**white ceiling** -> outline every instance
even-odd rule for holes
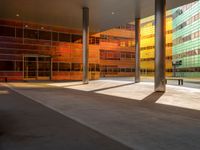
[[[23,20],[53,25],[64,26],[70,28],[81,29],[82,25],[82,7],[86,6],[90,8],[90,28],[92,32],[97,32],[124,24],[133,21],[135,17],[139,17],[143,18],[154,14],[154,0],[0,0],[0,18],[15,19],[19,18]],[[195,1],[193,0],[167,0],[167,9],[175,8],[175,7]],[[20,17],[16,17],[16,13],[20,15]],[[114,12],[114,14],[111,13]]]

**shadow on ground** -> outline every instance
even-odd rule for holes
[[[67,150],[104,150],[129,150],[130,148],[96,131],[62,115],[46,107],[23,96],[4,87],[0,86],[0,90],[5,90],[9,91],[9,94],[4,94],[0,95],[0,149],[3,150]]]
[[[72,137],[68,143],[73,143],[77,146],[87,149],[91,148],[95,149],[128,149],[125,145],[140,150],[147,150],[151,149],[160,150],[186,150],[190,149],[195,150],[200,150],[200,111],[155,103],[162,95],[164,93],[152,93],[141,101],[113,96],[105,95],[93,92],[88,92],[71,89],[59,88],[52,87],[48,87],[30,88],[32,87],[23,88],[15,87],[15,89],[27,93],[31,92],[36,93],[42,96],[47,95],[51,101],[47,99],[43,102],[41,97],[41,103],[48,106],[57,107],[56,109],[59,110],[56,104],[61,103],[60,111],[67,112],[73,112],[72,114],[77,115],[77,119],[85,121],[88,126],[92,124],[97,128],[102,131],[103,135],[91,129],[71,120],[74,124],[70,122],[70,119],[61,115],[56,115],[47,108],[40,106],[34,107],[33,111],[32,105],[40,104],[24,104],[30,101],[29,99],[23,99],[22,105],[21,102],[17,100],[8,102],[6,106],[10,107],[9,103],[14,103],[13,109],[14,108],[19,105],[20,110],[19,112],[25,112],[24,117],[26,118],[27,111],[30,109],[30,115],[27,115],[27,120],[32,115],[36,118],[42,118],[42,124],[38,123],[40,119],[35,121],[32,117],[30,124],[25,121],[23,122],[32,128],[36,133],[40,133],[44,130],[45,134],[52,133],[42,142],[54,140],[59,143],[59,139],[67,139]],[[116,139],[122,143],[124,143],[124,145],[109,138],[104,135],[112,135]],[[55,99],[51,98],[54,94],[63,99],[61,102],[59,98]],[[61,140],[61,144],[65,145],[66,140]],[[20,117],[22,115],[18,114],[16,118]],[[35,114],[31,114],[33,112],[38,112]],[[53,126],[53,128],[47,126],[49,125]],[[1,104],[0,108],[4,108]],[[15,116],[14,112],[11,116]],[[74,148],[72,144],[70,148]],[[8,112],[12,110],[11,107]],[[79,142],[77,144],[74,140]],[[39,111],[36,109],[40,108]],[[33,128],[39,126],[35,129]],[[17,112],[19,111],[14,109]]]

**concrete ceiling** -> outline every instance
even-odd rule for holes
[[[18,19],[52,25],[64,26],[70,28],[77,29],[81,29],[82,25],[82,7],[85,6],[90,8],[90,28],[92,32],[97,32],[124,24],[133,21],[134,17],[139,17],[143,18],[154,14],[154,0],[0,0],[0,18],[13,19]],[[195,0],[167,0],[167,9],[171,9],[194,1]],[[19,17],[16,17],[16,13],[20,15]]]

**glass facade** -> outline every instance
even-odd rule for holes
[[[5,76],[10,80],[82,80],[82,35],[81,31],[72,30],[61,27],[57,27],[21,21],[7,20],[0,20],[0,77],[2,80]],[[135,56],[134,47],[134,25],[127,25],[116,28],[90,36],[89,43],[89,72],[90,79],[99,79],[100,76],[134,76],[134,61]]]
[[[200,2],[199,0],[192,3],[172,10],[173,16],[173,56],[174,72],[174,76],[189,77],[200,77]]]
[[[154,16],[153,16],[142,19],[141,20],[141,45],[140,49],[141,53],[141,75],[144,76],[154,76],[154,68],[155,50],[155,29]],[[166,21],[166,63],[166,76],[172,76],[172,16],[171,11],[169,11],[167,12]]]
[[[20,21],[8,20],[0,20],[0,79],[6,77],[10,80],[51,80],[82,80],[82,36],[80,31],[66,29],[66,28],[44,25],[39,24]],[[91,36],[89,49],[90,53],[89,58],[89,66],[90,74],[89,72],[90,79],[98,79],[100,75],[99,46],[99,37]]]
[[[130,24],[127,24],[127,25],[112,29],[106,31],[99,34],[100,38],[100,69],[101,75],[102,77],[117,76],[134,76],[134,72],[135,72],[134,68],[135,62],[135,53],[134,32],[134,25]]]
[[[59,27],[21,21],[11,20],[0,20],[0,81],[4,76],[11,80],[82,80],[82,32],[80,31]],[[166,19],[166,76],[189,77],[200,77],[200,0],[199,0],[189,4],[176,8],[167,12]],[[90,79],[99,79],[100,77],[113,76],[134,76],[135,68],[135,43],[134,39],[135,33],[135,27],[133,21],[123,26],[118,27],[90,36],[89,43],[89,72]],[[141,76],[154,76],[155,34],[155,26],[154,15],[141,20],[141,43],[140,47],[141,61]]]

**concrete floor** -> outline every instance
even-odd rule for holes
[[[95,92],[95,93],[107,95],[120,97],[130,99],[137,100],[141,101],[150,96],[154,93],[154,86],[153,82],[147,81],[149,82],[143,82],[136,84],[134,84],[132,80],[128,80],[132,78],[111,79],[113,78],[109,79],[105,79],[93,81],[90,82],[90,84],[83,85],[82,82],[76,82],[56,83],[48,84],[48,85],[66,88],[66,89],[81,90],[79,91]],[[158,97],[160,98],[153,101],[156,103],[168,105],[192,109],[200,110],[200,89],[198,88],[191,88],[192,84],[190,83],[183,83],[186,85],[184,86],[178,86],[176,82],[177,81],[173,82],[170,82],[171,85],[167,85],[167,89],[166,93],[161,96],[163,97]],[[191,86],[186,86],[189,84]]]
[[[132,149],[126,146],[107,137],[96,131],[81,124],[54,111],[15,92],[9,89],[4,87],[0,85],[0,143],[0,150],[104,150],[128,150]]]
[[[103,79],[105,80],[92,81],[87,85],[83,85],[79,82],[51,83],[10,83],[5,85],[17,92],[18,92],[43,105],[48,107],[57,112],[77,122],[94,130],[117,142],[137,150],[191,150],[200,150],[200,143],[200,90],[197,88],[183,87],[168,85],[166,93],[153,93],[153,84],[149,82],[145,82],[138,84],[133,84],[133,82],[129,80],[119,80]]]

